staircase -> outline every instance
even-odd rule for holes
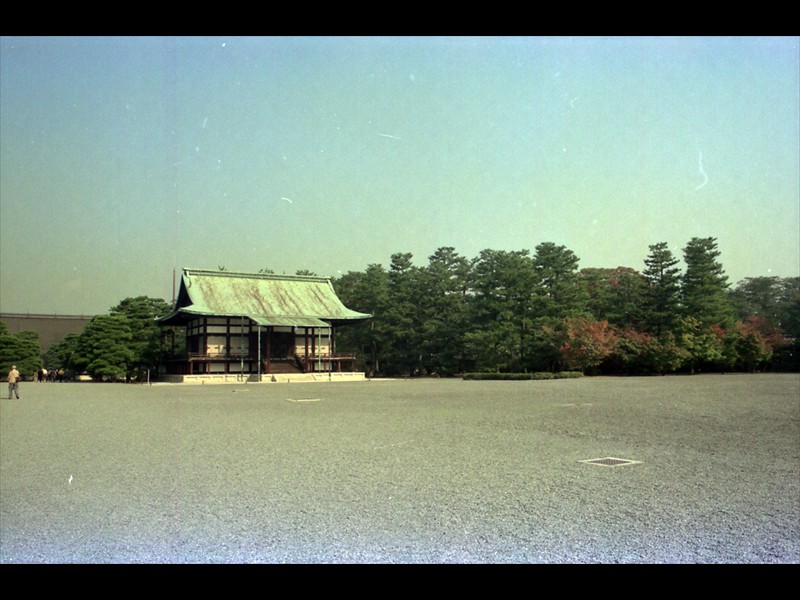
[[[293,359],[271,359],[269,369],[271,374],[299,374],[303,372],[297,365]]]

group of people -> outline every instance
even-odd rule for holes
[[[48,373],[47,369],[42,368],[36,373],[36,377],[38,382],[57,382],[55,381],[63,382],[64,378],[64,370],[51,369]]]
[[[52,369],[49,371],[43,368],[34,374],[35,378],[38,382],[64,382],[64,369]],[[19,399],[19,383],[22,378],[16,366],[13,365],[7,376],[7,380],[9,388],[9,400],[13,396]]]

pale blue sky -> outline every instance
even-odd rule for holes
[[[371,262],[388,266],[393,252],[411,252],[419,266],[439,247],[450,246],[469,259],[486,249],[532,251],[541,241],[565,245],[580,258],[580,268],[628,266],[642,271],[651,244],[666,241],[677,258],[691,237],[715,237],[731,284],[749,276],[800,276],[800,44],[797,38],[346,38],[18,38],[0,37],[0,311],[100,314],[128,296],[145,295],[171,299],[173,270],[188,267],[255,271],[267,267],[279,273],[308,269],[325,276],[364,270]]]

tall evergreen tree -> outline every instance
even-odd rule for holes
[[[675,258],[665,242],[662,242],[649,246],[650,253],[644,261],[646,266],[643,275],[647,283],[647,304],[644,320],[644,329],[656,335],[673,330],[679,317],[681,285],[681,278],[680,271],[676,266],[679,261]]]
[[[533,268],[536,278],[534,291],[537,315],[541,317],[561,319],[576,316],[586,315],[588,311],[588,296],[578,277],[579,258],[565,246],[558,246],[550,241],[536,246],[533,258]]]
[[[532,261],[534,274],[533,297],[534,331],[529,348],[529,368],[536,370],[551,370],[559,368],[561,357],[554,344],[565,319],[590,315],[589,298],[586,288],[581,281],[578,272],[579,259],[573,252],[564,246],[559,246],[551,242],[545,242],[536,246]]]
[[[777,311],[779,318],[778,325],[782,331],[797,342],[800,342],[800,277],[783,278],[780,287]]]
[[[372,315],[372,318],[364,322],[337,329],[337,347],[345,351],[361,352],[366,362],[366,369],[371,376],[381,371],[384,357],[389,345],[386,318],[386,313],[389,303],[389,283],[388,274],[381,264],[369,264],[365,272],[349,272],[333,282],[337,294],[346,306],[354,310]]]
[[[128,346],[133,355],[133,359],[128,363],[126,377],[138,376],[141,380],[148,370],[154,370],[158,367],[161,349],[160,338],[161,330],[154,320],[169,313],[171,309],[170,304],[162,299],[140,296],[123,299],[117,306],[110,309],[110,314],[123,316],[128,321],[131,337]]]
[[[413,253],[396,253],[391,256],[391,261],[388,277],[388,305],[385,314],[385,322],[390,343],[391,365],[400,373],[410,375],[417,373],[421,366],[421,346],[420,341],[421,321],[418,306],[422,293],[420,282],[420,269],[412,264]]]
[[[789,277],[782,280],[781,290],[778,303],[779,327],[786,337],[786,344],[778,351],[777,367],[786,370],[800,371],[800,277]]]
[[[421,283],[423,294],[419,299],[419,306],[422,317],[422,343],[424,355],[424,366],[429,372],[447,374],[463,371],[463,341],[466,324],[467,293],[470,279],[470,264],[468,260],[457,253],[453,247],[442,247],[429,257],[429,265],[421,271]]]
[[[644,311],[647,304],[647,282],[642,274],[629,267],[617,267],[612,269],[608,268],[586,268],[579,270],[579,279],[587,295],[587,309],[594,319],[601,321],[605,320],[619,328],[638,328],[644,317]]]
[[[736,309],[738,318],[743,319],[750,317],[760,317],[766,319],[769,324],[775,327],[782,327],[787,303],[791,303],[791,294],[787,295],[787,291],[791,290],[791,278],[784,279],[774,277],[749,277],[739,282],[735,288],[729,292],[729,296]]]
[[[720,255],[715,237],[704,238],[693,237],[684,249],[684,259],[686,270],[682,278],[681,297],[684,314],[698,320],[703,326],[718,325],[724,329],[730,329],[735,321],[735,311],[728,295],[728,279],[721,264],[717,259]]]
[[[487,249],[481,252],[479,257],[473,260],[473,294],[470,304],[471,331],[466,337],[470,355],[477,368],[492,371],[524,368],[529,347],[534,315],[533,310],[534,274],[532,261],[527,250],[509,252]]]

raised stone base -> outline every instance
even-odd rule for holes
[[[158,381],[162,383],[207,384],[216,384],[233,383],[238,384],[247,383],[277,383],[310,382],[364,381],[366,381],[365,372],[335,372],[331,373],[296,373],[262,374],[260,382],[258,374],[209,374],[187,375],[163,375]]]

